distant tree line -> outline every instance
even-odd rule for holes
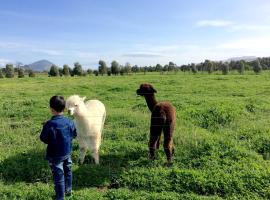
[[[111,75],[122,75],[134,73],[159,72],[163,74],[170,72],[176,73],[179,71],[185,72],[189,72],[195,74],[199,72],[206,72],[210,74],[217,71],[221,71],[225,75],[232,71],[236,71],[243,75],[245,71],[249,71],[253,70],[257,75],[263,70],[270,70],[270,57],[265,58],[259,58],[253,61],[248,62],[243,60],[237,61],[231,61],[227,62],[206,60],[203,62],[197,64],[193,63],[186,65],[177,66],[174,62],[170,62],[163,66],[161,64],[157,64],[154,66],[136,66],[138,65],[131,66],[130,63],[126,63],[124,66],[119,64],[117,61],[112,61],[110,67],[108,67],[105,61],[100,60],[98,70],[95,70],[94,73],[96,75],[102,75],[102,76],[106,74],[110,76]]]
[[[220,62],[208,60],[197,64],[193,63],[186,65],[177,66],[174,62],[170,62],[163,66],[161,64],[157,64],[154,66],[139,66],[137,65],[131,66],[131,64],[127,62],[125,65],[121,65],[115,60],[111,62],[110,66],[107,65],[105,61],[101,60],[99,62],[98,70],[90,71],[85,72],[88,74],[102,75],[100,76],[107,75],[109,76],[114,75],[128,75],[132,73],[140,73],[155,72],[159,72],[163,74],[170,72],[176,73],[179,71],[185,72],[189,72],[195,74],[199,72],[206,72],[210,74],[216,71],[221,71],[225,75],[232,71],[236,71],[243,75],[245,71],[249,71],[253,70],[258,75],[262,70],[266,70],[270,69],[270,57],[268,58],[259,58],[253,61],[248,62],[243,60],[237,61],[224,62],[220,61]],[[73,75],[80,75],[75,72],[73,68]],[[71,69],[70,75],[72,71]]]
[[[255,60],[247,62],[248,61],[243,60],[226,62],[205,60],[206,61],[197,64],[191,63],[193,64],[184,65],[180,66],[179,69],[184,72],[188,72],[187,71],[191,72],[195,74],[199,72],[206,72],[210,74],[216,71],[220,71],[225,75],[229,73],[229,71],[236,71],[240,73],[238,74],[244,74],[245,71],[249,71],[252,70],[257,74],[259,74],[262,70],[266,70],[270,69],[270,58],[259,58]]]
[[[197,64],[193,63],[185,65],[177,66],[174,62],[170,62],[165,65],[157,64],[154,66],[141,66],[135,65],[131,66],[131,64],[127,62],[125,65],[121,65],[115,60],[110,63],[110,66],[107,65],[105,61],[101,60],[98,63],[99,65],[97,70],[87,69],[89,70],[83,70],[82,66],[79,62],[75,62],[73,68],[72,68],[65,64],[62,68],[55,65],[51,66],[47,74],[52,77],[55,76],[83,76],[90,75],[94,74],[95,76],[102,75],[100,76],[108,75],[106,76],[128,75],[134,73],[134,74],[138,73],[157,72],[161,74],[172,73],[170,72],[176,73],[179,71],[191,73],[195,74],[198,73],[203,73],[205,72],[210,74],[214,72],[219,71],[226,75],[231,71],[236,71],[240,74],[244,74],[246,70],[247,71],[253,70],[257,75],[263,70],[270,70],[270,57],[264,57],[251,61],[247,61],[243,60],[226,62],[218,61],[204,60],[206,61]],[[14,68],[12,64],[7,64],[5,68],[0,69],[0,78],[12,78],[16,76],[16,73],[18,78],[22,78],[27,75],[30,77],[35,77],[35,72],[30,69],[24,69],[18,66]]]
[[[5,68],[0,68],[0,78],[13,78],[17,75],[18,78],[24,78],[25,76],[34,77],[35,77],[35,72],[33,70],[29,69],[25,69],[18,66],[14,68],[12,64],[6,64]]]

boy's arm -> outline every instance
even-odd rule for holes
[[[40,140],[46,144],[48,144],[50,141],[50,136],[49,138],[51,130],[49,127],[48,123],[49,122],[45,123],[41,132],[40,136]]]
[[[75,138],[77,137],[77,132],[75,124],[73,121],[71,121],[71,125],[72,137]]]

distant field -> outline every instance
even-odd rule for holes
[[[58,94],[65,96],[76,94],[92,99],[96,98],[104,102],[107,109],[107,117],[101,150],[101,164],[97,166],[91,163],[90,153],[87,154],[85,165],[80,166],[76,163],[79,153],[78,144],[75,140],[73,156],[74,190],[74,199],[136,199],[140,200],[169,199],[270,199],[270,73],[266,72],[260,75],[216,75],[200,74],[196,75],[179,73],[175,75],[165,75],[153,74],[110,77],[104,76],[51,78],[44,76],[34,78],[12,79],[0,79],[0,200],[21,199],[48,199],[54,194],[51,173],[47,163],[43,158],[45,151],[45,145],[40,142],[39,135],[41,128],[41,123],[50,117],[48,102],[51,96]],[[135,91],[143,81],[152,83],[157,90],[156,96],[158,100],[170,100],[177,109],[177,126],[174,137],[176,153],[173,167],[164,167],[166,159],[162,147],[159,151],[158,160],[152,162],[148,160],[148,142],[150,113],[143,98],[137,97]]]

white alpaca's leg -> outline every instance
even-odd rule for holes
[[[99,153],[98,149],[94,149],[92,155],[93,159],[94,157],[95,164],[99,164]]]
[[[86,147],[80,147],[80,151],[79,162],[81,164],[83,164],[84,160],[86,155],[87,149]]]

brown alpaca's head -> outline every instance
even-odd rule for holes
[[[144,96],[152,95],[157,92],[153,87],[151,84],[145,83],[143,84],[141,84],[139,89],[137,89],[137,95]]]

